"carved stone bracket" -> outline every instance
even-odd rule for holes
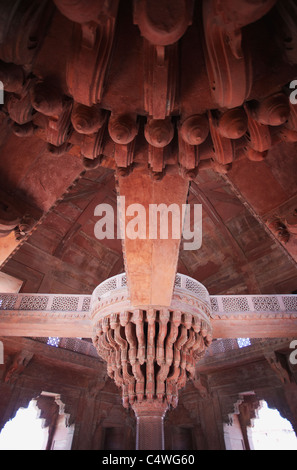
[[[297,8],[295,0],[288,0],[284,2],[277,2],[276,7],[276,22],[277,26],[280,31],[280,36],[282,43],[283,48],[287,59],[290,64],[297,64],[297,34],[296,30],[297,16]]]
[[[22,126],[22,125],[27,124],[33,120],[34,109],[31,102],[30,91],[33,85],[33,80],[26,80],[24,84],[18,94],[14,93],[9,94],[8,98],[6,101],[7,111],[12,121]]]
[[[242,27],[247,25],[257,20],[266,14],[274,5],[276,0],[266,0],[263,2],[254,2],[247,0],[229,0],[223,3],[218,0],[203,0],[203,15],[205,42],[206,46],[205,55],[210,87],[215,101],[220,108],[233,108],[242,105],[249,96],[251,88],[251,65],[242,48]]]
[[[269,364],[283,384],[289,384],[293,382],[294,383],[292,376],[288,367],[287,361],[285,356],[279,353],[275,352],[265,353],[265,357]]]
[[[2,1],[0,7],[0,58],[8,63],[13,63],[19,65],[31,65],[41,45],[44,38],[54,10],[54,6],[51,0],[17,0],[15,1]]]
[[[172,113],[177,106],[178,96],[178,48],[177,44],[166,46],[156,46],[144,40],[143,46],[144,50],[144,110],[152,119],[164,119]]]
[[[143,37],[144,37],[152,44],[159,46],[167,46],[176,43],[183,35],[188,27],[192,23],[192,19],[194,4],[194,0],[175,0],[175,2],[168,0],[161,2],[157,0],[134,0],[134,24],[137,24]]]
[[[108,68],[113,45],[118,5],[118,0],[111,1],[107,10],[102,11],[104,3],[100,2],[89,1],[85,9],[85,2],[75,2],[73,11],[72,6],[62,1],[55,1],[61,7],[63,3],[62,12],[66,12],[66,7],[68,16],[77,20],[83,24],[75,24],[73,28],[73,40],[74,46],[73,53],[67,65],[67,82],[69,91],[76,102],[89,106],[98,104],[101,100],[105,82],[105,78]],[[94,9],[97,11],[94,16]]]
[[[166,153],[167,147],[173,139],[174,135],[174,127],[172,122],[170,118],[162,120],[154,119],[149,119],[145,127],[144,133],[147,141],[149,145],[148,148],[148,163],[151,169],[154,174],[161,174],[166,166]]]
[[[209,134],[209,123],[207,117],[204,115],[193,115],[183,119],[179,125],[179,130],[178,134],[179,138],[178,142],[179,144],[179,152],[178,156],[180,165],[187,176],[191,177],[191,176],[195,177],[196,175],[200,159],[199,154],[199,147],[207,138]]]
[[[235,157],[235,145],[232,140],[221,135],[219,131],[217,121],[214,115],[210,111],[209,113],[210,131],[214,148],[214,156],[215,160],[218,164],[225,165],[232,163]]]
[[[0,191],[0,238],[5,237],[11,233],[11,232],[15,232],[16,238],[21,239],[33,229],[37,222],[37,217],[32,215],[30,210],[28,207],[15,197],[14,198],[3,191]]]
[[[8,361],[4,375],[4,377],[3,381],[10,384],[14,383],[33,358],[33,354],[31,352],[25,351],[21,351],[21,352],[17,354],[9,361]]]

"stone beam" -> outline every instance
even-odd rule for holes
[[[277,314],[271,315],[266,318],[255,318],[251,313],[248,317],[239,318],[239,317],[231,320],[219,318],[215,318],[212,322],[213,330],[213,337],[222,339],[233,338],[284,338],[297,337],[297,318],[291,318],[287,316],[284,318],[279,318]]]
[[[229,296],[214,296],[210,297],[213,317],[212,320],[213,338],[242,338],[246,337],[253,338],[268,338],[297,337],[297,295],[231,295]]]
[[[173,291],[180,245],[180,238],[173,238],[171,216],[166,213],[166,209],[163,209],[162,215],[168,218],[168,238],[162,240],[158,231],[156,240],[151,238],[148,233],[153,221],[149,220],[149,209],[154,205],[170,208],[173,204],[180,209],[180,235],[182,222],[182,205],[186,203],[189,185],[187,180],[183,178],[178,174],[165,174],[161,180],[154,179],[150,173],[137,168],[127,176],[118,176],[118,187],[119,195],[125,198],[125,206],[120,205],[120,215],[125,232],[123,234],[123,250],[131,303],[135,307],[151,305],[157,305],[166,307],[170,306]],[[146,233],[143,239],[132,239],[127,232],[127,226],[137,216],[136,212],[127,217],[127,208],[138,203],[146,212]]]
[[[91,296],[83,295],[33,294],[0,294],[0,335],[22,337],[31,336],[46,337],[50,336],[65,337],[79,337],[92,338],[93,330],[91,315]],[[212,315],[213,338],[236,338],[240,337],[261,338],[280,338],[297,337],[297,295],[239,295],[230,296],[210,296]],[[119,312],[131,309],[124,275],[119,275],[107,281],[114,287],[107,286],[101,298],[106,304],[106,309],[118,302]],[[186,281],[192,279],[185,276],[177,275],[172,303],[172,308],[179,308],[181,295],[184,301],[188,297],[191,309],[195,300],[195,284]],[[102,283],[102,293],[105,287]],[[113,279],[118,281],[112,284]]]
[[[4,336],[29,337],[27,336],[47,337],[51,336],[72,338],[70,337],[83,337],[88,338],[92,337],[92,326],[89,318],[90,296],[78,295],[29,294],[0,294],[0,335]]]

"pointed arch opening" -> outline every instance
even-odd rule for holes
[[[256,418],[252,420],[252,424],[250,436],[251,437],[252,445],[254,450],[297,450],[297,438],[291,423],[286,419],[281,416],[277,409],[270,409],[266,401],[262,400],[256,414]]]
[[[69,415],[65,413],[65,406],[61,400],[60,395],[43,391],[38,397],[31,400],[26,408],[19,408],[14,418],[7,422],[0,433],[0,450],[70,450],[71,448],[74,431],[74,424],[69,425]]]

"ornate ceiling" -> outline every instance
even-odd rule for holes
[[[227,1],[223,11],[219,1],[176,0],[174,8],[168,8],[171,2],[139,1],[80,2],[52,1],[30,2],[24,0],[14,2],[0,1],[2,27],[0,39],[0,78],[4,84],[5,98],[0,112],[1,244],[1,270],[23,280],[23,292],[90,293],[99,282],[125,270],[121,240],[97,240],[94,236],[94,208],[104,201],[116,206],[117,178],[126,178],[139,168],[145,168],[156,181],[164,182],[164,175],[177,173],[189,181],[188,203],[203,203],[203,244],[198,251],[179,251],[177,271],[191,276],[205,284],[211,294],[270,293],[291,293],[297,289],[297,269],[296,210],[297,204],[296,111],[289,99],[291,81],[297,78],[297,59],[295,30],[296,8],[294,1],[282,2]]]

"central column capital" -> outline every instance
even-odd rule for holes
[[[164,418],[167,411],[169,407],[168,403],[165,401],[161,402],[154,400],[145,400],[141,402],[135,402],[132,406],[132,408],[136,416],[136,418],[148,418],[148,419],[157,417],[162,418]]]

